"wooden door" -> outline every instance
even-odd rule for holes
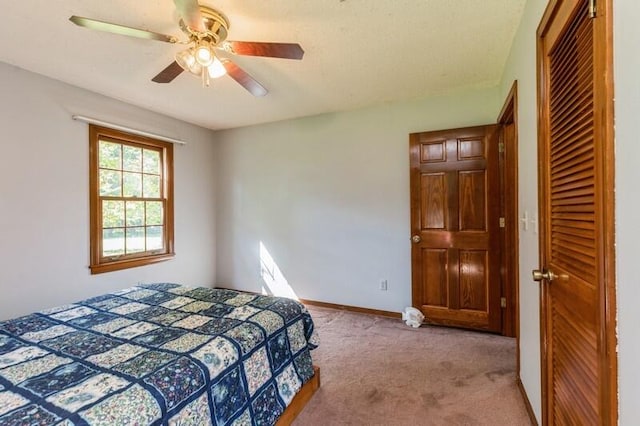
[[[614,293],[613,212],[612,88],[607,16],[611,6],[602,0],[595,18],[589,0],[561,0],[550,3],[538,31],[539,95],[539,140],[540,270],[534,271],[534,279],[541,282],[541,334],[543,382],[543,424],[582,425],[616,424],[615,309]]]
[[[429,323],[499,332],[501,327],[500,290],[500,231],[500,204],[497,125],[477,127],[410,134],[412,250],[412,292],[413,306],[421,310]]]

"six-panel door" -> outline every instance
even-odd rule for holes
[[[498,332],[501,326],[499,265],[500,259],[499,223],[500,201],[497,126],[491,125],[469,128],[410,134],[412,241],[412,282],[413,306],[421,310],[428,322]]]

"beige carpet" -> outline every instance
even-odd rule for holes
[[[523,400],[515,384],[515,340],[499,336],[445,328],[424,326],[418,329],[412,329],[399,320],[316,307],[309,307],[320,336],[320,347],[312,352],[314,363],[321,368],[321,387],[294,422],[296,426],[319,425],[531,425]]]

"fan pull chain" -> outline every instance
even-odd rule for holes
[[[209,87],[210,85],[210,80],[209,76],[208,69],[207,67],[202,67],[201,75],[202,77],[202,87],[205,88]]]

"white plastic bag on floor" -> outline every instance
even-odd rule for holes
[[[416,328],[420,327],[424,319],[424,315],[418,309],[411,307],[407,307],[402,314],[402,320],[408,325],[412,327]]]

